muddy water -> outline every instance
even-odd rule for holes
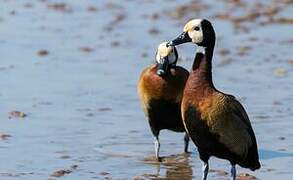
[[[195,1],[193,5],[188,1],[165,0],[157,2],[152,0],[136,1],[54,1],[16,1],[0,0],[0,102],[0,134],[0,179],[54,179],[63,176],[68,179],[150,179],[163,178],[184,179],[199,179],[201,166],[195,146],[191,144],[190,148],[191,154],[183,154],[183,135],[165,131],[161,132],[161,153],[164,157],[162,164],[154,160],[152,137],[139,105],[136,90],[137,79],[142,69],[154,62],[155,47],[162,41],[170,39],[180,33],[182,25],[191,17],[209,17],[214,23],[218,38],[215,51],[213,72],[215,84],[218,88],[239,98],[249,113],[259,144],[262,168],[254,173],[238,167],[238,173],[249,173],[251,176],[241,178],[246,179],[255,177],[259,179],[290,179],[293,175],[292,109],[293,101],[292,17],[292,1],[220,1],[216,3],[212,1]],[[214,179],[228,179],[229,165],[226,161],[212,158],[210,177]],[[187,45],[178,48],[181,59],[179,64],[189,69],[191,65],[195,46]],[[9,117],[12,111],[23,111],[27,116],[23,118]]]

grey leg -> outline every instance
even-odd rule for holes
[[[157,172],[156,176],[159,177],[160,177],[160,169],[161,163],[158,163],[156,167],[157,168]]]
[[[187,153],[188,153],[188,151],[189,139],[190,139],[188,134],[189,133],[185,132],[184,141],[184,146],[185,144],[184,148],[184,152]]]
[[[157,136],[155,136],[154,138],[155,142],[154,140],[155,148],[155,154],[158,161],[160,161],[159,153],[160,147],[159,137]]]
[[[209,165],[208,161],[207,161],[203,163],[202,170],[203,171],[202,180],[206,180],[207,178],[208,173],[209,169]]]
[[[232,180],[236,180],[236,169],[235,165],[232,164],[231,169],[231,178]]]

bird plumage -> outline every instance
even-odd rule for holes
[[[205,51],[196,53],[192,68],[184,90],[181,108],[182,116],[184,124],[186,130],[198,149],[200,157],[203,162],[203,179],[207,178],[208,171],[209,167],[208,162],[210,155],[229,160],[232,166],[231,171],[232,178],[236,179],[236,172],[235,165],[238,164],[243,167],[253,170],[259,169],[260,167],[256,138],[246,111],[240,103],[235,97],[221,92],[214,87],[212,76],[212,59],[216,36],[212,25],[208,20],[197,19],[189,21],[186,25],[182,34],[172,41],[167,44],[174,46],[188,42],[192,42],[200,46]]]
[[[155,133],[163,129],[168,129],[180,132],[184,132],[184,128],[181,117],[180,105],[185,84],[188,77],[188,71],[181,67],[177,66],[171,69],[169,74],[165,77],[161,77],[156,74],[157,65],[152,65],[144,70],[141,75],[139,80],[138,87],[138,92],[143,109],[152,127],[150,128],[154,128]]]
[[[160,146],[159,139],[159,134],[161,130],[166,129],[171,130],[177,132],[185,132],[184,126],[182,121],[181,112],[181,103],[183,92],[184,87],[189,74],[187,70],[181,67],[176,65],[177,57],[177,53],[176,49],[170,50],[170,48],[166,47],[166,44],[161,44],[158,49],[157,58],[157,63],[148,67],[144,70],[140,76],[137,89],[138,89],[139,98],[146,117],[149,123],[152,132],[155,138],[155,149],[158,160],[160,160],[158,155]],[[185,142],[185,151],[187,151],[188,144],[189,138],[186,133],[184,140]],[[169,63],[171,61],[167,59],[173,58],[174,61],[174,55],[176,56],[176,60],[172,64],[166,65],[166,59]],[[162,55],[165,59],[160,59]],[[165,65],[162,65],[163,62]]]
[[[181,108],[184,123],[187,131],[203,156],[214,156],[228,160],[233,164],[239,164],[240,166],[254,170],[260,168],[256,139],[248,116],[245,110],[238,100],[234,96],[223,93],[217,90],[214,86],[212,79],[211,63],[212,51],[207,48],[206,53],[207,54],[197,53],[195,57],[194,63],[185,87],[183,97]]]

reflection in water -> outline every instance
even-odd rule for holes
[[[152,179],[172,179],[177,180],[175,179],[191,180],[193,172],[192,173],[192,168],[189,162],[189,154],[184,153],[182,154],[173,155],[162,157],[162,162],[158,162],[155,157],[149,157],[145,159],[144,160],[145,163],[150,164],[156,166],[156,172],[154,173],[149,174],[145,174],[142,176]]]

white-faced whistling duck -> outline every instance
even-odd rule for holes
[[[183,121],[187,132],[197,147],[200,157],[203,162],[203,179],[207,178],[209,166],[208,161],[211,155],[212,156],[228,160],[232,164],[231,173],[231,178],[236,179],[236,170],[235,165],[237,164],[243,167],[253,170],[259,169],[260,167],[256,138],[246,111],[240,103],[234,96],[223,93],[217,90],[214,86],[212,79],[212,61],[213,53],[216,37],[212,24],[207,19],[195,19],[190,21],[184,26],[183,33],[174,40],[169,42],[167,46],[175,46],[184,43],[191,42],[198,45],[201,51],[196,52],[195,57],[190,74],[185,87],[181,107]]]
[[[138,83],[138,92],[142,106],[154,137],[155,143],[155,154],[158,161],[160,161],[159,152],[160,144],[159,140],[159,136],[160,130],[166,129],[171,130],[177,132],[186,132],[182,121],[180,109],[183,92],[189,73],[187,70],[179,66],[176,66],[178,55],[176,48],[170,46],[168,47],[166,46],[167,42],[159,44],[156,56],[156,63],[143,70]],[[184,141],[186,145],[184,149],[186,153],[188,150],[189,136],[185,133]]]

